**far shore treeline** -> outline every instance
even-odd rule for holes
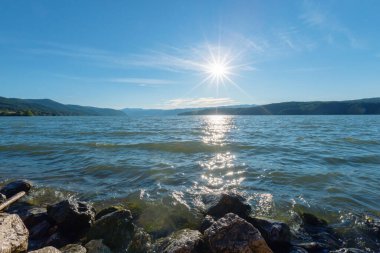
[[[154,109],[126,108],[121,110],[74,105],[65,105],[49,99],[24,99],[0,97],[0,116],[173,116],[178,115],[182,116],[199,115],[373,115],[380,114],[380,98],[372,98],[342,101],[324,101],[302,102],[291,102],[275,103],[264,105],[254,105],[250,106],[244,105],[225,106],[208,108],[195,108],[166,110]]]

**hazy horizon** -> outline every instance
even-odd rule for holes
[[[98,1],[68,1],[62,2],[40,1],[4,1],[0,3],[0,95],[5,97],[26,98],[49,98],[61,103],[120,109],[125,108],[165,109],[246,104],[264,104],[291,101],[337,101],[380,96],[380,87],[378,83],[378,71],[380,67],[380,36],[376,29],[380,19],[377,11],[380,3],[376,1],[359,2],[355,1],[316,1],[307,0],[290,2],[274,1],[197,1],[185,2],[169,1],[157,3],[149,1],[106,3]]]

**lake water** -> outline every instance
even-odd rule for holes
[[[138,118],[118,117],[0,117],[0,182],[21,178],[32,180],[36,185],[36,189],[29,198],[37,202],[54,201],[74,194],[80,198],[97,204],[127,201],[133,205],[145,205],[148,209],[149,203],[159,203],[163,206],[169,206],[176,211],[152,215],[169,215],[179,211],[188,216],[196,215],[203,208],[208,195],[230,190],[246,195],[256,214],[292,222],[293,214],[299,211],[308,211],[323,218],[355,244],[373,245],[361,236],[363,220],[370,218],[379,218],[380,211],[380,116],[191,116],[185,117]]]

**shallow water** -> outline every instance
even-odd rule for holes
[[[364,220],[368,217],[379,218],[380,211],[380,116],[191,116],[187,117],[136,118],[118,117],[0,117],[0,177],[2,182],[17,178],[28,178],[38,185],[32,197],[43,202],[53,201],[75,193],[79,198],[99,203],[127,200],[139,203],[159,202],[164,206],[174,206],[176,210],[183,209],[185,213],[196,213],[204,207],[207,195],[229,190],[237,191],[245,195],[253,206],[256,214],[289,221],[295,211],[308,211],[322,217],[352,240],[361,240],[360,244],[373,246],[373,242],[362,242],[365,238],[357,238]],[[166,214],[170,213],[163,207]],[[345,232],[348,227],[351,232]]]

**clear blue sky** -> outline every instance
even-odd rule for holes
[[[238,1],[195,1],[164,0],[160,1],[100,1],[2,0],[0,4],[0,96],[26,98],[50,98],[62,103],[118,108],[130,107],[159,108],[190,107],[225,104],[260,104],[283,101],[340,100],[380,96],[380,0],[292,1]],[[209,69],[212,56],[222,65],[224,78],[218,83],[210,77]]]

